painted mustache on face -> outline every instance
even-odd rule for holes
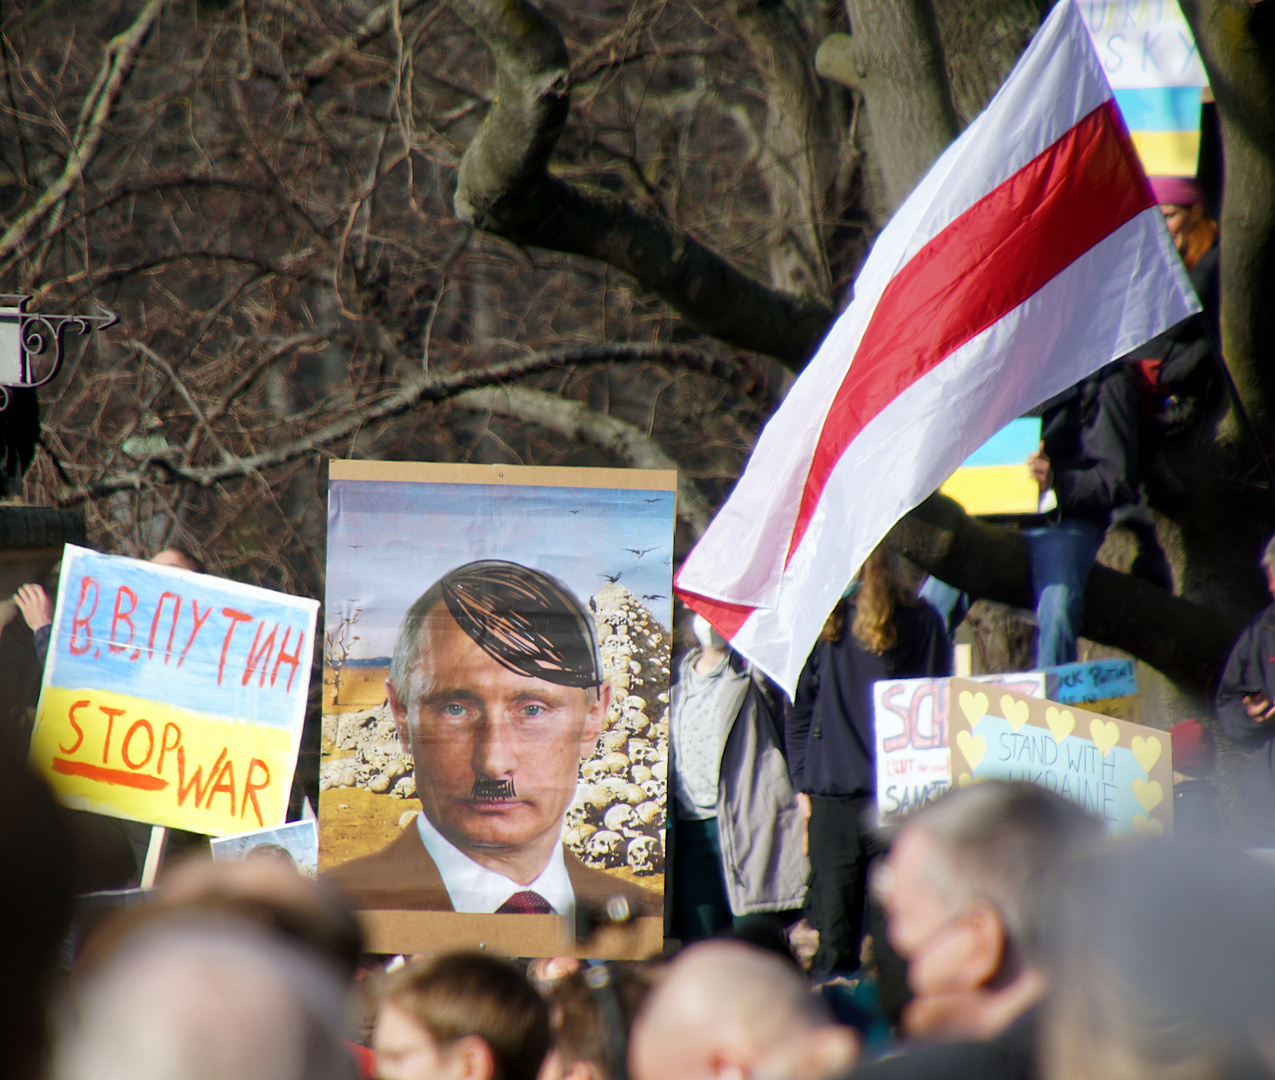
[[[507,778],[496,779],[479,775],[475,779],[472,792],[472,800],[485,802],[513,800],[517,797],[512,780]]]

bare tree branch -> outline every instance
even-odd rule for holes
[[[697,538],[705,530],[712,515],[712,509],[695,483],[657,443],[636,425],[595,411],[584,404],[541,391],[512,386],[500,386],[467,391],[453,398],[452,404],[540,425],[566,437],[594,443],[619,455],[636,468],[678,470],[677,511]]]
[[[151,28],[168,0],[149,0],[131,26],[108,43],[101,68],[85,102],[81,118],[63,171],[35,202],[14,221],[0,238],[0,259],[6,258],[24,243],[33,228],[60,205],[67,195],[80,180],[106,132],[107,122],[135,60]]]
[[[598,259],[628,273],[657,294],[699,330],[732,344],[771,356],[796,369],[804,365],[828,329],[835,313],[822,301],[773,289],[739,270],[671,221],[647,212],[610,193],[580,189],[550,174],[546,167],[570,110],[568,54],[557,28],[526,0],[450,0],[450,5],[490,46],[497,64],[496,96],[482,127],[468,147],[459,167],[455,200],[456,214],[476,227],[514,242]]]
[[[497,385],[509,380],[555,370],[571,370],[603,364],[653,360],[699,370],[718,370],[723,362],[700,349],[672,344],[621,343],[559,348],[482,369],[472,369],[441,375],[421,374],[395,392],[366,403],[337,420],[290,442],[281,442],[259,453],[234,457],[217,465],[194,467],[181,464],[179,451],[150,455],[135,468],[59,491],[58,505],[72,505],[100,495],[150,486],[155,469],[177,481],[185,481],[206,487],[223,480],[244,475],[306,455],[351,436],[365,425],[398,416],[420,405],[451,399],[467,390]]]
[[[1144,580],[1096,564],[1085,590],[1083,633],[1088,639],[1129,652],[1171,678],[1205,690],[1214,684],[1232,644],[1251,613],[1208,607],[1170,594]],[[888,535],[889,543],[926,571],[973,596],[1027,609],[1034,607],[1027,541],[1019,531],[1002,527],[968,516],[956,502],[936,493],[901,520]]]

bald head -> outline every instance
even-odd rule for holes
[[[156,926],[140,933],[79,987],[73,1008],[66,1010],[53,1075],[58,1080],[223,1080],[355,1080],[356,1070],[340,1040],[343,1009],[342,984],[329,969],[249,926],[227,920]]]
[[[838,1027],[795,967],[774,955],[737,942],[712,941],[689,948],[669,965],[666,976],[649,997],[636,1021],[630,1044],[631,1072],[635,1080],[696,1080],[716,1076],[724,1066],[732,1067],[744,1080],[784,1076],[796,1080],[817,1080],[846,1071],[853,1062],[858,1043],[850,1030]]]

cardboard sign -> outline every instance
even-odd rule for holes
[[[876,785],[878,813],[882,821],[907,814],[945,793],[951,787],[951,762],[949,748],[949,679],[923,678],[903,680],[885,680],[874,683],[874,708],[876,747]],[[1047,679],[1042,671],[978,676],[973,681],[1043,698]]]
[[[1092,702],[1135,695],[1137,690],[1135,661],[1129,659],[1103,659],[1059,666],[1046,669],[1046,697],[1065,704]]]
[[[641,956],[660,949],[662,926],[675,472],[369,462],[333,462],[330,469],[327,595],[319,843],[321,869],[363,910],[372,941],[399,953],[478,944],[527,956],[571,952],[569,911],[595,917],[620,893],[638,915],[606,949],[611,956]],[[554,914],[525,914],[498,897],[525,890],[474,870],[493,843],[520,853],[542,875],[560,858],[571,886],[542,897]]]
[[[1037,512],[1041,490],[1026,465],[1028,456],[1040,448],[1041,422],[1040,418],[1020,418],[1010,422],[970,456],[942,486],[941,492],[957,501],[972,515],[1004,514],[1033,514]]]
[[[66,546],[49,650],[31,744],[31,757],[64,803],[77,809],[213,835],[283,824],[304,720],[318,603],[188,571]]]
[[[1200,140],[1201,89],[1208,82],[1193,36],[1176,0],[1081,0],[1079,6],[1136,148],[1149,175],[1195,176]]]
[[[953,706],[948,717],[954,780],[960,787],[987,778],[1029,781],[1061,794],[1103,819],[1113,831],[1159,834],[1171,831],[1173,795],[1170,734],[1114,719],[1073,706],[1033,698],[962,679],[952,679],[950,689]]]

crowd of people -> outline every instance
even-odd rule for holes
[[[1203,1080],[1275,1075],[1272,1043],[1275,938],[1266,929],[1275,900],[1275,866],[1217,842],[1198,848],[1163,838],[1116,842],[1098,820],[1061,796],[1025,782],[989,781],[951,791],[876,840],[887,852],[872,862],[870,901],[882,914],[880,935],[855,973],[824,980],[805,969],[783,939],[728,931],[646,961],[592,961],[568,956],[521,962],[467,949],[396,958],[366,954],[358,921],[339,889],[304,877],[278,859],[250,855],[240,862],[187,861],[169,870],[145,905],[117,908],[90,924],[80,916],[74,954],[65,947],[74,877],[66,859],[38,857],[49,850],[69,852],[61,813],[40,780],[11,760],[0,791],[10,816],[9,857],[29,870],[6,891],[3,1076],[68,1080],[356,1080],[706,1080],[718,1076],[752,1080],[942,1080],[973,1076],[1026,1080],[1149,1080],[1166,1075]],[[879,943],[901,962],[898,1005],[887,1010],[889,972],[874,956]],[[854,984],[881,990],[846,1008]]]
[[[0,954],[0,1080],[353,1080],[959,1080],[1226,1080],[1275,1075],[1275,937],[1266,930],[1275,906],[1275,862],[1242,847],[1275,848],[1275,604],[1258,614],[1235,646],[1217,692],[1217,719],[1229,739],[1253,749],[1236,787],[1234,839],[1223,833],[1210,724],[1190,719],[1171,730],[1178,839],[1111,839],[1102,822],[1064,797],[1028,783],[987,780],[955,789],[886,827],[876,819],[872,684],[880,680],[951,675],[950,629],[964,601],[939,581],[920,589],[885,546],[873,551],[828,618],[789,701],[698,615],[671,689],[665,953],[645,960],[521,959],[443,947],[398,957],[368,953],[355,906],[527,914],[567,910],[619,884],[560,855],[565,796],[545,809],[534,863],[512,887],[509,874],[474,871],[492,844],[451,820],[446,785],[479,791],[475,761],[493,748],[453,745],[427,727],[415,679],[454,664],[485,671],[487,692],[515,694],[527,678],[550,679],[573,722],[573,750],[559,764],[573,779],[610,703],[590,616],[555,578],[499,561],[472,563],[448,574],[412,606],[396,647],[387,704],[418,765],[423,815],[393,846],[410,849],[416,876],[404,884],[401,859],[380,851],[313,882],[288,863],[258,854],[228,864],[177,858],[142,902],[76,903],[76,895],[101,883],[76,858],[120,846],[139,855],[145,830],[61,809],[16,746],[0,746],[0,798],[11,883],[5,891]],[[1041,516],[1026,529],[1039,622],[1038,667],[1074,660],[1087,576],[1110,523],[1145,526],[1137,463],[1148,439],[1172,437],[1217,393],[1209,321],[1216,318],[1217,237],[1193,182],[1159,179],[1157,189],[1171,234],[1205,302],[1205,312],[1042,406],[1042,444],[1028,464],[1041,489]],[[567,631],[542,656],[497,618],[506,591]],[[54,612],[46,591],[27,584],[14,597],[43,662]],[[168,548],[152,561],[203,571],[189,551]],[[1144,552],[1139,572],[1167,583],[1167,569]],[[1275,598],[1275,538],[1260,560]],[[644,910],[659,898],[629,887],[629,907]],[[482,896],[459,906],[456,874]],[[465,761],[449,772],[445,746]],[[430,904],[402,899],[425,890]]]

